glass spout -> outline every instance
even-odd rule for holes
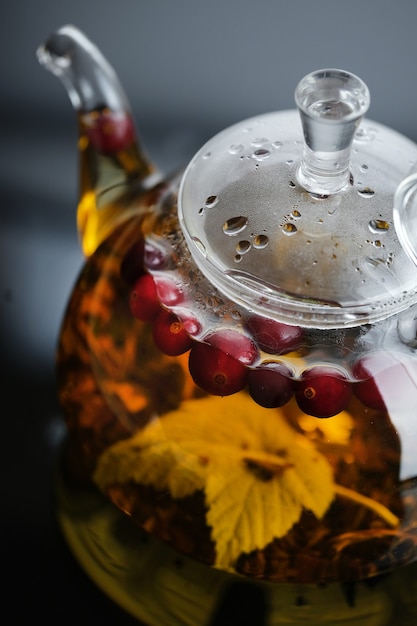
[[[160,180],[160,176],[145,154],[138,142],[137,134],[127,98],[114,70],[94,44],[77,28],[71,25],[66,25],[55,31],[37,51],[38,61],[60,79],[67,91],[74,109],[78,114],[80,169],[80,194],[77,215],[77,225],[83,251],[89,257],[121,220],[131,214],[133,198]]]
[[[303,78],[298,85],[295,92],[295,100],[300,113],[305,142],[303,156],[297,174],[298,181],[307,191],[322,195],[328,195],[340,191],[349,182],[349,163],[352,140],[360,122],[369,107],[370,99],[368,88],[361,79],[350,73],[335,69],[324,69],[312,73]]]

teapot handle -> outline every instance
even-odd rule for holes
[[[393,218],[396,231],[399,240],[409,258],[417,265],[417,161],[411,169],[408,175],[399,184],[394,195]]]

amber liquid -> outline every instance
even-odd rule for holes
[[[267,598],[288,598],[288,623],[280,608],[280,617],[271,615],[267,624],[305,623],[307,601],[302,592],[294,597],[294,585],[313,590],[313,604],[326,605],[327,593],[332,607],[328,618],[311,615],[310,624],[414,624],[417,614],[415,565],[417,553],[417,484],[415,479],[400,480],[401,442],[388,413],[367,408],[353,396],[344,413],[323,421],[302,413],[293,400],[279,409],[258,409],[246,390],[224,399],[209,396],[196,386],[188,370],[188,353],[172,358],[161,353],[154,344],[151,324],[134,319],[128,307],[129,286],[121,277],[121,263],[128,250],[140,237],[141,223],[133,219],[114,231],[91,258],[78,279],[64,319],[58,353],[59,397],[66,416],[68,434],[64,456],[64,475],[68,485],[102,493],[140,529],[185,558],[210,568],[242,576],[245,582],[264,583]],[[326,471],[322,489],[330,489],[327,503],[312,512],[306,495],[295,497],[296,507],[283,477],[296,463],[297,477],[314,494],[316,482],[307,475]],[[224,513],[212,513],[224,491],[227,495]],[[293,517],[287,525],[275,522],[279,509]],[[355,589],[359,589],[360,607],[355,613]],[[261,525],[280,529],[275,537]],[[305,458],[320,459],[319,466],[308,464]],[[233,513],[239,509],[246,522],[238,521]],[[376,603],[373,609],[366,598],[369,592]],[[291,448],[294,434],[299,457]],[[187,414],[190,409],[196,417],[194,424]],[[268,426],[276,415],[276,430]],[[136,470],[144,462],[150,471]],[[282,450],[289,445],[289,461]],[[341,600],[334,599],[336,585]],[[225,420],[218,418],[225,406]],[[303,488],[293,482],[294,490]]]

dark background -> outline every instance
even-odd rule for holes
[[[79,27],[99,46],[116,70],[127,93],[146,149],[158,166],[167,173],[188,161],[204,141],[227,125],[258,113],[293,107],[293,88],[306,73],[326,66],[354,71],[367,83],[372,95],[369,117],[417,140],[417,3],[412,0],[352,0],[340,3],[334,0],[176,0],[102,0],[98,1],[16,0],[0,8],[0,57],[1,79],[0,106],[0,330],[1,456],[1,492],[0,529],[3,608],[9,607],[13,616],[8,623],[25,626],[38,617],[45,624],[134,624],[133,620],[113,605],[94,587],[73,561],[56,528],[53,512],[52,470],[64,427],[55,396],[54,353],[61,317],[72,286],[82,262],[75,225],[78,180],[75,116],[61,83],[37,64],[36,50],[51,31],[69,22]]]

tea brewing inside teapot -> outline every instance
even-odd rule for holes
[[[415,591],[403,593],[417,560],[417,433],[415,414],[417,403],[417,269],[396,232],[406,221],[393,224],[394,193],[417,160],[417,145],[392,130],[363,118],[370,102],[367,88],[359,78],[341,70],[321,70],[303,78],[296,90],[297,110],[264,114],[239,123],[215,136],[194,156],[184,173],[163,179],[146,159],[134,135],[130,112],[116,77],[90,42],[73,27],[65,27],[53,35],[40,56],[68,87],[79,119],[81,178],[78,224],[88,257],[75,284],[63,320],[57,352],[58,392],[68,428],[59,496],[60,519],[69,542],[97,580],[126,603],[148,625],[206,623],[222,585],[243,578],[268,593],[268,623],[272,625],[315,623],[363,622],[364,615],[386,626],[398,601],[415,616]],[[357,604],[339,590],[359,588]],[[122,534],[119,514],[135,524]]]

